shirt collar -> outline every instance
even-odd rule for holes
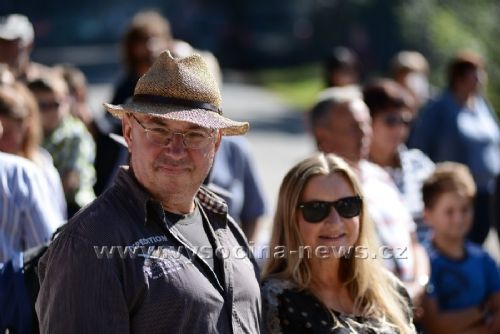
[[[163,216],[163,209],[159,201],[151,197],[150,193],[138,182],[129,166],[122,166],[118,172],[116,177],[115,184],[120,187],[126,189],[128,194],[132,197],[135,203],[140,203],[144,216],[144,223],[146,223],[149,211],[152,210],[155,212],[161,212],[161,216]],[[228,212],[228,206],[224,200],[206,187],[202,185],[195,196],[203,208],[213,213],[226,216]]]

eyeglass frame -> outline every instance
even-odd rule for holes
[[[133,113],[128,113],[137,123],[143,129],[146,134],[146,139],[153,144],[164,147],[170,145],[175,135],[182,135],[182,141],[184,148],[189,149],[201,149],[205,147],[210,143],[210,139],[214,139],[215,129],[210,129],[211,133],[205,138],[205,140],[201,146],[192,147],[186,144],[186,134],[193,132],[198,130],[189,130],[185,132],[176,132],[169,129],[155,128],[149,128],[145,126],[136,117]],[[147,133],[158,133],[160,129],[166,131],[170,132],[172,135],[166,143],[161,144],[151,140]]]

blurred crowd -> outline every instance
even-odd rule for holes
[[[428,78],[432,68],[420,52],[403,50],[394,55],[388,75],[361,82],[360,59],[348,47],[336,47],[325,57],[323,70],[325,87],[308,113],[311,131],[319,152],[332,153],[346,161],[359,182],[378,244],[405,251],[405,256],[385,259],[384,264],[403,284],[413,305],[413,320],[418,330],[433,333],[453,332],[496,333],[500,330],[500,270],[483,247],[488,234],[495,229],[500,241],[500,129],[496,113],[482,92],[487,80],[486,65],[480,55],[468,50],[460,51],[450,59],[446,75],[447,87],[439,88],[431,85]],[[122,122],[108,113],[101,114],[92,110],[88,102],[88,83],[82,71],[69,63],[49,66],[30,60],[35,34],[32,24],[24,15],[13,14],[0,19],[0,210],[0,263],[9,263],[16,271],[23,268],[23,252],[50,242],[54,232],[111,186],[120,165],[128,164],[128,149],[122,138]],[[213,166],[204,184],[227,201],[231,215],[240,225],[248,240],[255,240],[259,222],[270,206],[264,195],[248,142],[243,137],[224,137],[217,152]],[[121,104],[134,95],[135,85],[163,50],[168,49],[174,57],[186,57],[193,53],[200,53],[221,86],[222,76],[217,59],[209,52],[195,49],[185,41],[174,39],[168,21],[157,12],[147,11],[134,16],[123,35],[122,48],[123,73],[116,78],[111,104]],[[264,264],[264,277],[269,278],[284,268],[278,264]]]

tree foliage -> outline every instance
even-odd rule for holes
[[[496,0],[459,1],[455,0],[403,0],[398,2],[396,9],[403,42],[405,48],[419,50],[430,60],[432,70],[431,77],[432,81],[441,88],[444,84],[446,66],[450,58],[460,49],[469,49],[477,52],[483,56],[486,62],[486,67],[489,77],[489,83],[487,89],[487,94],[494,106],[496,111],[500,113],[500,25],[498,21],[500,14],[500,2]]]

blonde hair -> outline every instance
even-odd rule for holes
[[[13,119],[18,120],[27,125],[27,129],[22,141],[20,149],[16,154],[33,161],[37,163],[38,151],[41,141],[41,126],[38,106],[34,96],[24,84],[17,82],[7,85],[0,85],[0,114]]]
[[[384,320],[390,325],[399,329],[401,333],[413,333],[402,308],[408,303],[398,291],[398,280],[386,270],[381,263],[374,259],[362,259],[355,256],[350,256],[341,259],[339,270],[339,276],[354,302],[354,306],[364,317],[376,317]],[[313,176],[336,173],[344,177],[358,195],[362,196],[361,188],[356,176],[345,160],[333,154],[326,154],[320,153],[301,161],[286,174],[280,188],[270,248],[275,249],[283,246],[287,249],[298,249],[303,243],[298,226],[297,211],[297,206],[306,185]],[[291,252],[288,257],[270,257],[263,270],[263,278],[273,277],[294,282],[301,289],[308,289],[311,282],[311,270],[309,261],[298,253]],[[373,225],[369,218],[365,204],[363,204],[360,219],[359,236],[354,246],[364,246],[370,254],[375,254],[377,244]]]

